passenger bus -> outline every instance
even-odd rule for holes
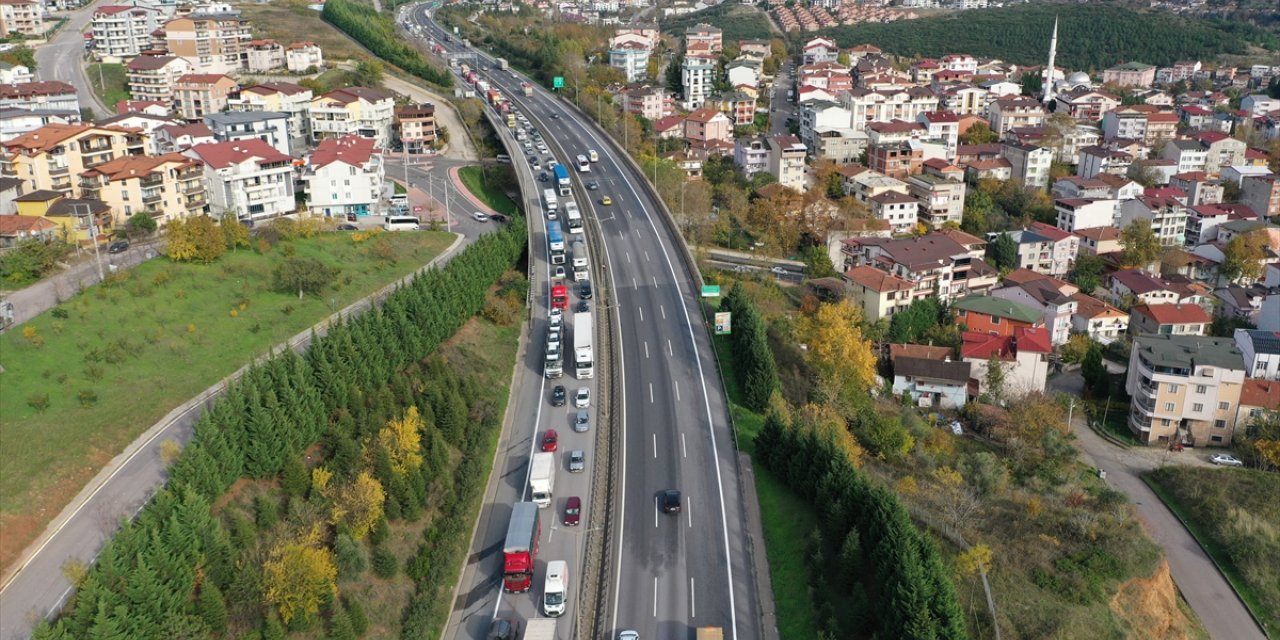
[[[580,234],[584,233],[582,216],[580,211],[575,202],[567,202],[565,207],[566,219],[566,224],[568,232],[572,234]]]
[[[577,163],[579,172],[590,172],[590,163],[588,159],[585,155],[579,154],[576,158]]]

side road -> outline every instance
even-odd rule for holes
[[[13,305],[14,325],[22,324],[64,301],[69,299],[83,289],[99,282],[97,262],[91,250],[82,254],[65,270],[47,277],[25,288],[0,295]],[[159,238],[148,241],[135,243],[121,254],[107,254],[105,247],[101,249],[102,270],[108,274],[114,269],[129,269],[157,255],[161,245]]]
[[[1078,439],[1083,459],[1089,464],[1106,472],[1106,479],[1111,486],[1127,495],[1134,504],[1147,532],[1165,552],[1175,583],[1212,638],[1239,640],[1265,640],[1265,636],[1234,590],[1195,539],[1143,481],[1142,475],[1163,464],[1204,464],[1203,460],[1192,459],[1205,454],[1188,450],[1176,454],[1143,448],[1125,449],[1112,445],[1084,424],[1083,412],[1078,412],[1071,426]],[[1048,382],[1050,390],[1063,392],[1078,397],[1083,389],[1083,378],[1077,373],[1056,376]]]
[[[171,412],[147,431],[103,469],[58,516],[35,543],[30,546],[0,589],[0,640],[18,640],[27,638],[38,621],[59,610],[73,589],[62,573],[62,567],[69,561],[92,562],[122,520],[136,514],[165,479],[165,464],[161,455],[161,445],[167,441],[186,443],[202,411],[209,407],[227,385],[237,379],[248,369],[247,365]],[[287,348],[300,352],[309,347],[313,335],[324,335],[331,323],[342,318],[361,313],[382,300],[415,274],[410,274],[349,306],[289,340],[274,347],[273,352]],[[458,235],[452,245],[419,271],[443,264],[475,239],[475,235]]]

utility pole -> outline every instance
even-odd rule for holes
[[[90,205],[86,203],[78,203],[73,206],[73,210],[78,212],[83,208],[87,225],[94,250],[95,258],[100,282],[105,280],[105,275],[100,256],[97,229],[92,210]]]

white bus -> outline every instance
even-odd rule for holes
[[[411,216],[396,216],[388,216],[383,226],[384,230],[389,231],[399,231],[406,230],[415,231],[420,230],[420,222],[418,218]]]
[[[568,200],[565,204],[565,208],[567,232],[573,234],[583,234],[584,232],[582,215],[576,203]]]
[[[576,158],[577,163],[579,172],[590,172],[590,163],[585,155],[579,154]]]

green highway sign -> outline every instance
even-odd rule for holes
[[[553,79],[553,89],[560,89],[564,88],[564,78],[561,76],[555,76]]]
[[[701,289],[701,297],[705,298],[712,297],[720,297],[720,285],[704,285]]]

